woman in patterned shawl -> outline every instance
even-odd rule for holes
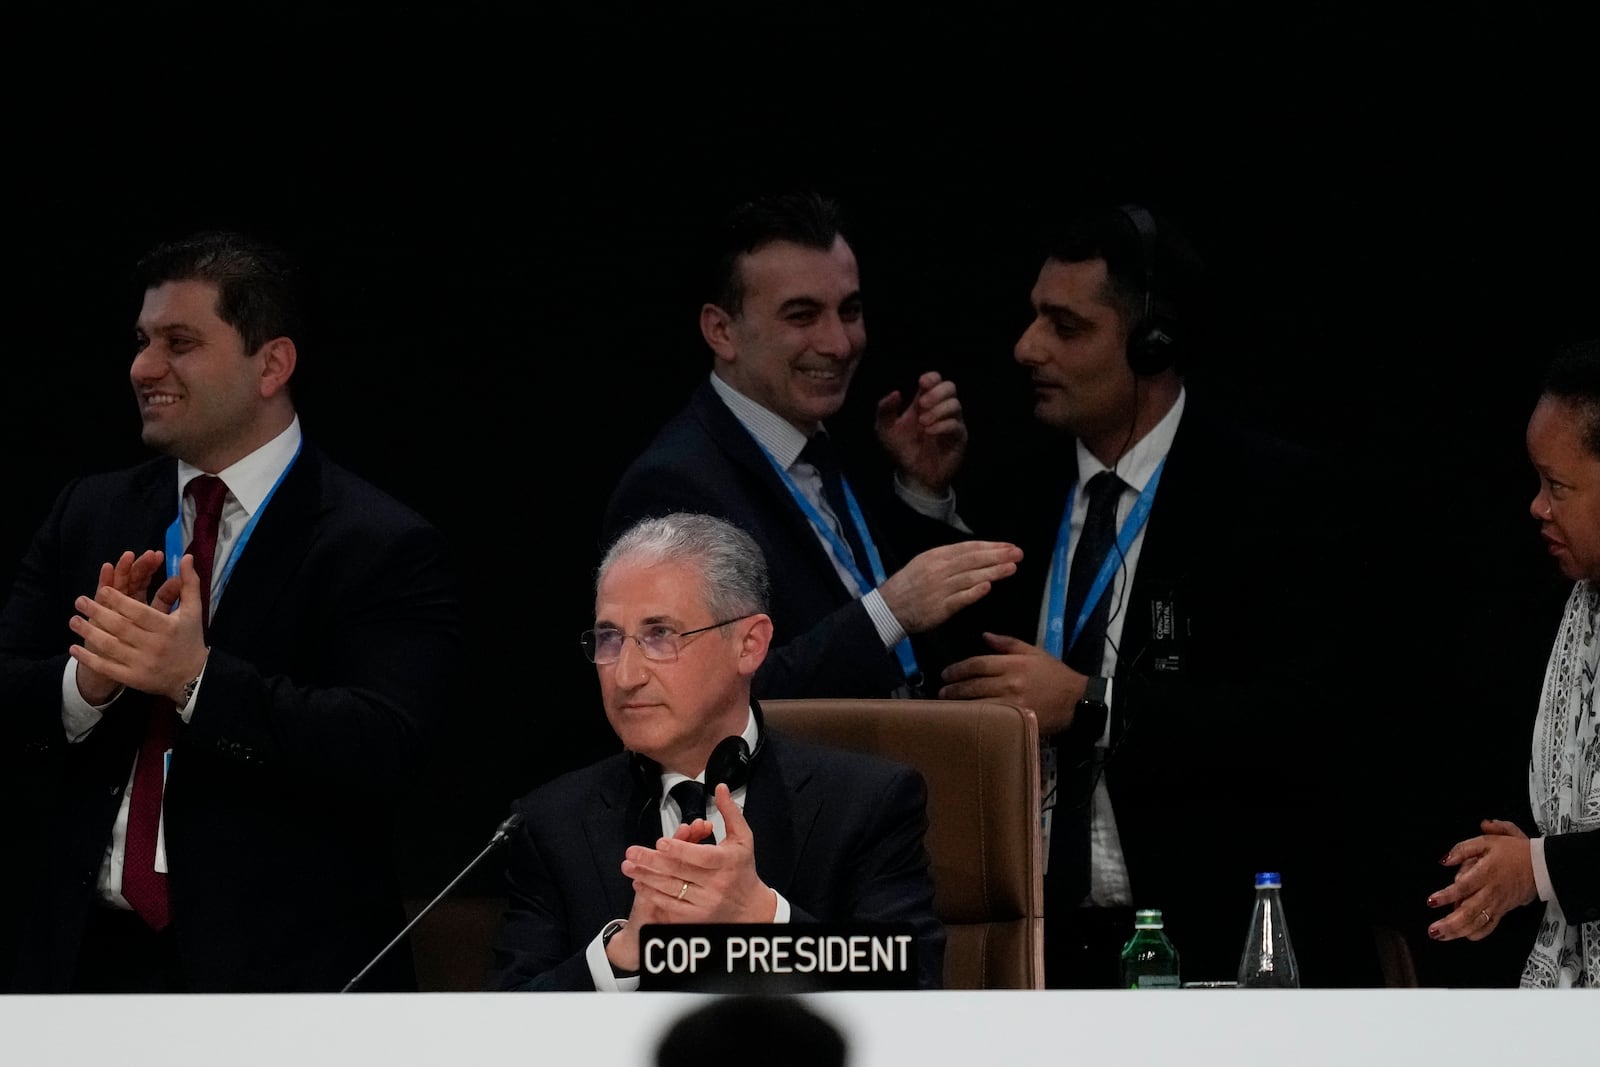
[[[1442,862],[1459,868],[1452,885],[1431,896],[1430,907],[1454,906],[1448,915],[1430,925],[1429,936],[1442,940],[1486,937],[1510,909],[1543,901],[1544,917],[1521,977],[1522,986],[1600,988],[1600,711],[1596,694],[1600,663],[1600,341],[1565,349],[1552,363],[1527,430],[1527,449],[1541,482],[1530,509],[1561,572],[1575,582],[1549,658],[1533,736],[1529,775],[1530,799],[1540,837],[1530,839],[1512,822],[1484,820],[1483,835],[1456,844]]]

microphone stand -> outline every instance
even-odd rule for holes
[[[501,822],[490,841],[470,863],[424,907],[416,915],[376,956],[338,992],[343,993],[350,991],[405,938],[412,928],[452,891],[486,856],[506,842],[523,821],[522,813],[513,813]]]

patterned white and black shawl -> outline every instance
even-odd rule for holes
[[[1600,583],[1580,580],[1573,589],[1548,663],[1534,732],[1529,775],[1530,798],[1538,828],[1545,835],[1600,831],[1600,711],[1597,707],[1597,676],[1600,672]],[[1546,905],[1544,917],[1521,979],[1523,987],[1600,987],[1600,921],[1570,925],[1554,899]]]

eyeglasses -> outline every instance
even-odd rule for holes
[[[598,666],[616,663],[621,657],[624,639],[630,638],[636,642],[645,658],[655,662],[671,662],[676,660],[688,638],[752,616],[747,614],[711,624],[694,630],[679,632],[666,624],[655,624],[645,627],[639,634],[626,634],[616,628],[598,628],[585,631],[579,635],[580,644],[586,657]]]

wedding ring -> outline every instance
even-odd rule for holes
[[[689,885],[688,881],[684,881],[676,899],[680,901],[684,900]]]
[[[1492,921],[1491,914],[1487,908],[1481,908],[1480,913],[1481,925],[1489,925]]]

